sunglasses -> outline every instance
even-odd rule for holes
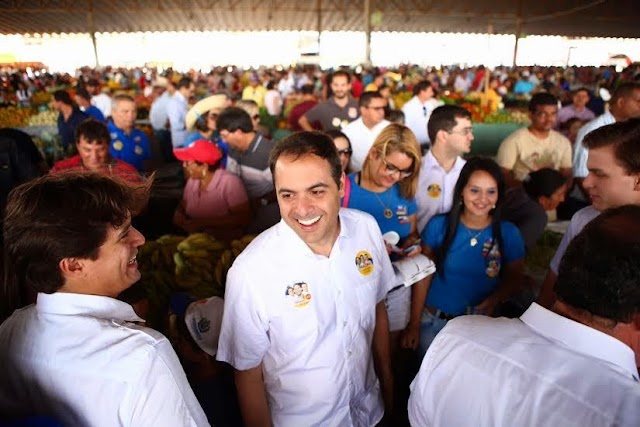
[[[348,148],[340,150],[338,150],[338,154],[341,155],[350,155],[352,154],[352,150]]]

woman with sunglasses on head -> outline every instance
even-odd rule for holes
[[[491,315],[496,306],[510,297],[523,278],[523,261],[525,254],[524,242],[516,226],[501,219],[501,210],[505,194],[505,182],[499,166],[492,159],[475,157],[468,160],[461,172],[454,190],[452,209],[449,213],[433,217],[422,232],[423,253],[436,261],[437,272],[431,276],[420,326],[420,349],[422,357],[438,332],[445,326],[447,321],[457,316],[467,314],[482,314]],[[414,303],[419,304],[420,297]]]
[[[338,130],[331,130],[324,132],[330,136],[334,143],[338,152],[341,162],[343,172],[348,173],[348,168],[352,153],[351,143],[348,137],[342,132]]]
[[[360,210],[371,214],[376,220],[382,233],[395,232],[400,238],[397,248],[388,247],[393,261],[403,257],[417,256],[421,251],[417,229],[416,215],[417,207],[415,199],[418,183],[418,174],[421,164],[421,151],[415,136],[408,127],[396,124],[389,124],[377,137],[364,161],[362,170],[347,177],[343,206]],[[409,302],[411,298],[411,288],[402,286],[390,291],[387,304],[391,332],[398,332],[404,329],[409,319]],[[397,338],[397,334],[392,334],[392,339]],[[389,303],[392,298],[393,304]]]

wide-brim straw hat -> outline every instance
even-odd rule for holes
[[[227,96],[223,94],[216,94],[218,95],[213,95],[199,101],[191,107],[191,108],[187,113],[185,121],[185,125],[188,130],[192,130],[198,118],[204,114],[214,109],[223,109],[227,100]]]

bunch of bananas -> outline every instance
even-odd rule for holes
[[[236,258],[257,235],[248,234],[237,240],[233,240],[230,244],[231,248],[226,250],[222,253],[215,266],[214,274],[217,281],[220,283],[226,284],[226,279],[227,273]]]
[[[228,246],[225,242],[217,240],[213,237],[205,233],[195,233],[186,238],[177,246],[177,250],[173,256],[175,267],[176,286],[184,290],[189,290],[189,293],[198,298],[203,298],[215,295],[223,297],[224,293],[224,282],[215,279],[214,274],[214,267],[216,262],[222,255],[226,251]]]

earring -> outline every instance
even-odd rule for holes
[[[495,209],[496,207],[495,203],[493,206],[492,204],[492,209]]]
[[[203,169],[202,174],[202,178],[205,178],[207,175],[207,169],[205,169],[207,168]]]

